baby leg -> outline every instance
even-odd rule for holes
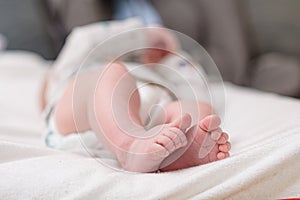
[[[55,108],[54,113],[55,120],[58,131],[63,135],[67,135],[71,133],[78,133],[86,131],[91,129],[89,124],[87,112],[87,107],[89,96],[92,92],[95,84],[97,80],[97,75],[101,70],[95,69],[96,70],[87,71],[82,73],[73,80],[72,79],[64,92],[62,96],[59,100]]]
[[[141,122],[139,114],[140,104],[140,98],[136,86],[136,81],[130,74],[123,65],[114,62],[103,71],[96,86],[88,108],[89,113],[90,126],[104,146],[116,155],[123,168],[130,171],[143,172],[151,172],[159,169],[161,163],[165,158],[176,150],[186,145],[187,141],[184,132],[190,125],[191,119],[189,115],[181,115],[173,119],[169,123],[156,126],[149,130],[145,130]]]

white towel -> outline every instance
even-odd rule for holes
[[[256,91],[226,84],[226,115],[222,127],[229,133],[232,144],[231,158],[188,169],[165,173],[153,174],[134,174],[116,171],[105,166],[95,159],[85,155],[50,149],[44,146],[41,136],[43,122],[39,116],[38,103],[39,87],[44,72],[43,65],[48,65],[34,55],[7,53],[0,55],[0,167],[0,199],[143,199],[274,199],[300,196],[300,102],[295,99]],[[112,159],[104,156],[103,161],[113,166],[118,167],[117,163]]]

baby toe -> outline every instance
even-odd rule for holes
[[[229,135],[227,133],[223,132],[222,135],[226,140],[229,140]]]
[[[219,127],[221,123],[221,119],[216,115],[210,115],[206,117],[200,121],[200,128],[206,131],[210,131],[215,129]]]
[[[187,139],[186,135],[179,129],[174,127],[170,129],[170,133],[171,131],[174,137],[174,140],[178,140],[179,144],[178,148],[179,147],[181,147],[186,145],[187,143]]]
[[[168,150],[159,144],[157,143],[153,143],[150,147],[149,149],[151,154],[155,154],[157,156],[153,156],[153,158],[157,158],[159,160],[162,158],[164,158],[168,156],[170,154]]]
[[[221,128],[217,128],[217,129],[211,132],[211,138],[216,141],[217,140],[221,137],[222,133],[222,132]]]
[[[174,144],[176,149],[177,148],[178,148],[182,146],[182,143],[184,143],[184,139],[181,138],[185,136],[180,135],[183,134],[180,130],[176,128],[175,127],[173,131],[172,129],[169,131],[164,132],[164,135],[168,137],[169,137],[170,141],[171,139]],[[179,135],[181,136],[178,136]]]
[[[160,145],[166,149],[170,152],[171,152],[175,150],[175,146],[173,141],[168,137],[164,135],[161,135],[161,136],[157,138],[156,143]]]
[[[229,138],[228,134],[224,132],[223,132],[218,140],[218,144],[226,144],[224,143],[228,142]]]
[[[217,158],[220,160],[221,160],[225,158],[226,158],[226,153],[222,152],[220,152],[217,154]]]
[[[179,145],[181,142],[179,138],[178,137],[177,138],[175,134],[169,131],[165,132],[164,131],[163,136],[164,136],[168,137],[170,141],[172,141],[175,146]]]
[[[225,144],[227,141],[223,135],[218,139],[217,143],[220,144]]]
[[[223,152],[228,152],[229,151],[231,147],[229,143],[227,141],[227,143],[219,145],[219,150]]]

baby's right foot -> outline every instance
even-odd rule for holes
[[[187,145],[187,139],[184,133],[191,123],[191,119],[190,115],[186,114],[172,123],[168,124],[159,125],[146,132],[153,137],[142,139],[137,139],[132,143],[130,147],[129,152],[121,157],[122,158],[118,157],[121,163],[123,168],[129,171],[142,172],[152,172],[158,170],[162,161],[171,154],[178,149]]]

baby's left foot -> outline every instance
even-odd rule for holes
[[[229,139],[228,134],[223,132],[219,127],[221,121],[219,117],[215,115],[210,115],[201,120],[199,124],[194,126],[188,130],[186,134],[188,138],[188,144],[191,144],[185,148],[177,150],[174,154],[182,154],[178,159],[169,165],[161,169],[161,171],[168,171],[186,168],[204,164],[215,161],[223,159],[229,157],[229,152],[231,145],[228,140]]]

